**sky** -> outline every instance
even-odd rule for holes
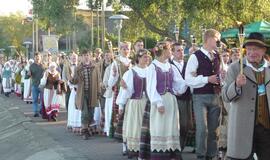
[[[29,11],[32,7],[30,0],[0,0],[0,15],[9,15],[11,13],[21,12],[26,15],[30,12]],[[87,8],[86,5],[86,0],[80,0],[80,7],[78,8]]]
[[[1,7],[0,10],[0,15],[9,15],[11,13],[16,13],[18,11],[24,13],[22,14],[27,14],[32,7],[32,6],[29,0],[0,0]]]

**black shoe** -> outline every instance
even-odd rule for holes
[[[34,117],[39,117],[39,115],[40,114],[36,113],[35,112]]]
[[[90,136],[88,129],[86,128],[87,129],[82,129],[82,136],[83,140],[88,140]]]
[[[124,156],[128,155],[127,151],[123,151],[122,154]]]
[[[56,116],[52,116],[52,119],[51,117],[52,121],[56,122],[57,120]]]

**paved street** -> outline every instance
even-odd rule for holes
[[[120,143],[116,142],[112,139],[106,137],[96,136],[92,137],[86,141],[81,139],[81,137],[67,131],[65,125],[66,127],[66,113],[65,109],[61,109],[59,117],[57,122],[49,122],[39,117],[35,118],[33,116],[32,110],[32,106],[23,102],[17,97],[13,95],[9,98],[4,98],[1,94],[0,99],[0,106],[7,104],[14,107],[19,109],[27,118],[36,127],[53,141],[52,147],[53,149],[54,145],[58,146],[57,150],[61,150],[63,152],[60,154],[72,154],[70,153],[66,153],[71,151],[74,153],[73,156],[66,155],[64,159],[95,160],[123,160],[128,158],[121,156],[121,149],[122,147]],[[188,152],[191,150],[187,149],[183,155],[184,160],[190,160],[195,159],[195,155]],[[0,150],[2,144],[0,140]],[[0,131],[0,135],[2,134]],[[76,152],[76,156],[74,155]],[[31,159],[35,160],[35,158]]]

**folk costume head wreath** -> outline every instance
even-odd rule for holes
[[[141,49],[137,51],[135,57],[135,61],[137,65],[139,62],[139,57],[140,59],[143,55],[147,55],[150,56],[150,52],[146,49]]]
[[[170,49],[170,44],[165,42],[158,42],[155,48],[156,48],[155,55],[158,57],[160,57],[162,54],[164,50]]]

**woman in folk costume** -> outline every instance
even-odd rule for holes
[[[34,60],[32,59],[30,59],[27,64],[21,72],[22,77],[24,77],[24,84],[23,99],[27,104],[30,103],[32,103],[32,99],[31,86],[31,79],[29,75],[29,69],[30,65],[34,63]]]
[[[59,111],[60,105],[59,99],[59,95],[57,94],[58,86],[59,82],[61,78],[60,73],[55,69],[57,69],[57,65],[55,62],[51,62],[53,63],[50,63],[49,68],[46,72],[45,70],[44,76],[42,78],[40,83],[43,84],[46,82],[45,85],[43,95],[44,105],[45,109],[45,113],[47,116],[48,120],[51,120],[56,121],[56,118]]]
[[[10,63],[8,62],[7,61],[4,65],[4,67],[2,71],[2,80],[3,90],[6,97],[9,97],[10,92],[11,94],[12,86],[12,70],[10,66]]]
[[[23,63],[17,62],[15,68],[15,87],[14,85],[15,89],[14,90],[16,95],[19,97],[22,95],[21,80],[22,79],[21,72],[23,68]]]
[[[76,108],[75,101],[76,95],[77,85],[72,84],[68,82],[69,87],[71,91],[68,102],[68,114],[67,127],[70,132],[71,130],[75,133],[80,133],[81,123],[81,111]],[[64,71],[68,71],[66,73],[67,79],[69,79],[73,78],[75,73],[75,69],[78,64],[78,55],[74,53],[72,53],[70,57],[71,64],[64,64]]]
[[[138,156],[141,131],[142,121],[144,110],[147,102],[146,93],[146,78],[147,70],[146,68],[149,63],[150,58],[148,50],[143,49],[139,49],[136,54],[135,59],[136,66],[129,70],[123,75],[123,79],[125,86],[121,86],[119,94],[116,102],[119,106],[119,110],[120,114],[123,113],[123,109],[125,106],[125,110],[123,126],[123,139],[127,145],[129,159],[134,156]]]
[[[131,61],[129,58],[129,56],[131,48],[131,43],[129,42],[122,42],[120,45],[120,54],[119,56],[115,58],[114,62],[112,64],[109,78],[108,83],[108,87],[112,89],[114,93],[113,107],[111,124],[110,133],[110,134],[114,134],[114,137],[119,140],[122,141],[122,128],[124,115],[118,115],[118,106],[116,105],[115,101],[118,94],[119,85],[124,73],[131,67]],[[126,155],[126,146],[123,142],[123,155]],[[117,123],[117,128],[116,126],[115,134],[114,131],[115,123]]]
[[[140,158],[145,159],[165,160],[176,159],[181,159],[181,155],[179,127],[179,115],[177,101],[175,95],[179,95],[184,93],[186,91],[187,87],[185,82],[175,66],[171,65],[168,60],[171,56],[171,49],[169,43],[159,42],[155,52],[156,58],[152,63],[147,69],[146,82],[146,89],[151,105],[150,110],[149,121],[147,125],[145,118],[147,118],[144,114],[143,125],[142,129],[145,127],[149,127],[149,137],[145,137],[145,130],[142,130],[141,143],[140,147]],[[150,149],[142,145],[148,145],[146,139],[148,139],[150,143]],[[152,153],[147,153],[148,150]]]

